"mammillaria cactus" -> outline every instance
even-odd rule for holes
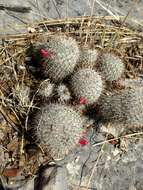
[[[122,117],[121,114],[121,98],[119,94],[115,92],[115,93],[110,94],[106,95],[103,95],[99,101],[100,107],[100,111],[104,119],[108,121],[114,122],[118,123],[116,122],[121,122]]]
[[[133,127],[132,126],[138,127],[139,126],[143,126],[143,88],[132,88],[130,89],[125,89],[120,92],[121,93],[116,93],[103,99],[101,107],[101,111],[106,119],[111,120],[109,121],[119,122],[123,123],[125,125]]]
[[[119,81],[119,84],[122,86],[126,87],[127,89],[127,87],[134,88],[143,87],[143,79],[140,77],[138,77],[134,79],[124,79]]]
[[[38,95],[42,97],[43,98],[48,98],[52,96],[54,88],[54,84],[52,83],[50,83],[49,79],[42,81],[39,87],[38,91]]]
[[[139,126],[143,126],[143,88],[131,88],[133,89],[128,89],[124,90],[121,96],[122,105],[122,109],[124,114],[125,120],[125,124],[138,127]]]
[[[103,53],[101,56],[98,66],[99,66],[99,70],[106,81],[114,81],[119,79],[123,73],[124,71],[124,64],[122,60],[117,56],[111,53]]]
[[[40,142],[48,146],[47,147],[51,155],[54,159],[59,159],[64,158],[64,157],[69,151],[73,149],[76,144],[77,144],[81,134],[84,121],[83,120],[79,114],[70,107],[65,105],[50,103],[52,104],[44,105],[41,109],[41,111],[36,114],[35,121],[34,121],[37,126],[37,137],[38,135]]]
[[[85,100],[85,103],[90,104],[91,104],[97,101],[99,97],[100,96],[103,89],[103,85],[101,77],[97,72],[92,69],[88,68],[84,68],[86,69],[82,69],[74,73],[74,74],[71,79],[71,85],[73,92],[78,99],[81,100],[81,98]]]
[[[71,99],[71,95],[69,91],[69,90],[66,85],[62,84],[60,84],[59,86],[58,84],[57,90],[57,94],[59,98],[60,102],[67,102]]]
[[[80,65],[87,65],[94,66],[95,62],[97,61],[98,55],[99,54],[97,49],[82,49],[80,52],[80,58],[79,59]]]
[[[64,36],[53,36],[55,37],[51,37],[44,45],[43,43],[43,48],[41,48],[39,49],[40,55],[43,59],[41,61],[41,65],[43,68],[43,70],[45,77],[48,77],[55,82],[63,80],[64,78],[73,72],[75,66],[76,66],[78,58],[79,58],[79,49],[77,43],[73,38]]]

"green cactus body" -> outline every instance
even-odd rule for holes
[[[73,72],[75,66],[76,66],[78,58],[79,58],[79,50],[78,46],[76,42],[73,38],[69,37],[69,38],[61,36],[55,36],[51,38],[50,38],[48,42],[45,45],[45,51],[46,49],[49,53],[49,56],[48,56],[44,58],[44,62],[42,65],[44,73],[45,76],[48,77],[55,82],[61,81],[62,80],[67,76]]]
[[[124,64],[120,58],[110,53],[103,53],[101,57],[100,63],[99,66],[99,70],[106,81],[114,81],[119,79],[123,73],[124,71]]]
[[[102,80],[100,76],[97,72],[92,69],[88,68],[84,69],[82,69],[76,72],[72,77],[71,81],[71,85],[73,92],[78,99],[82,98],[81,97],[85,99],[87,104],[91,104],[97,101],[102,92],[103,89],[103,85]]]
[[[73,149],[78,142],[79,139],[81,135],[83,125],[83,121],[80,115],[74,110],[71,107],[59,104],[55,104],[51,103],[42,107],[40,112],[38,112],[35,118],[35,120],[37,127],[37,135],[42,143],[46,145],[51,155],[54,159],[62,159],[69,151]]]

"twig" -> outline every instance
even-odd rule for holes
[[[21,6],[14,5],[16,6],[12,5],[8,5],[0,4],[0,10],[6,10],[15,12],[24,13],[28,13],[32,10],[31,7]]]
[[[91,155],[92,151],[90,151],[90,152],[82,167],[81,172],[80,178],[79,187],[81,186],[82,178],[83,172],[87,162],[88,162],[89,159]]]
[[[61,15],[56,5],[56,4],[55,0],[51,0],[54,6],[57,13],[59,17],[60,19],[61,17]]]
[[[114,138],[107,140],[97,143],[93,144],[93,146],[99,146],[105,144],[103,143],[108,143],[114,141],[114,140],[118,140],[122,138],[127,138],[132,137],[138,135],[143,135],[143,132],[136,132],[138,133],[134,133],[122,136],[115,138]]]
[[[95,163],[90,176],[88,181],[87,188],[88,189],[90,185],[92,179],[95,171],[100,158],[101,158],[101,156],[103,152],[102,150],[103,150],[105,145],[106,139],[102,145],[100,152]],[[107,137],[106,138],[107,140]]]

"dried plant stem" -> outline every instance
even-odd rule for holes
[[[138,132],[134,133],[122,136],[115,138],[114,138],[107,140],[97,143],[93,144],[93,147],[99,146],[104,144],[107,143],[112,142],[112,141],[124,138],[130,138],[134,136],[136,136],[143,135],[143,132]]]

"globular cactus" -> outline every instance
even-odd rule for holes
[[[81,116],[72,108],[64,105],[51,103],[52,104],[44,105],[41,109],[39,113],[38,111],[34,118],[33,123],[37,129],[37,135],[41,143],[45,144],[47,147],[51,156],[55,159],[62,159],[69,151],[73,149],[78,142],[79,139],[81,134],[84,121],[83,120]]]
[[[53,95],[54,88],[54,84],[49,81],[49,79],[42,81],[39,87],[38,92],[38,96],[39,96],[45,99],[45,98],[49,98],[50,97]]]
[[[42,59],[41,63],[41,67],[42,66],[45,77],[48,77],[55,82],[61,81],[62,80],[67,76],[72,73],[77,63],[77,61],[79,57],[79,49],[77,43],[73,38],[64,36],[53,36],[55,37],[51,37],[44,45],[43,43],[43,48],[39,49],[40,53],[40,56],[44,58]]]
[[[106,98],[103,98],[100,109],[105,119],[109,120],[107,121],[120,122],[124,124],[125,125],[133,127],[132,126],[138,127],[143,126],[143,88],[131,88],[122,90],[121,91],[120,93],[116,93],[111,96],[107,96]]]
[[[143,86],[143,79],[139,77],[138,78],[132,79],[124,79],[119,81],[119,84],[124,87],[127,88],[127,87],[134,88],[138,87],[136,88],[141,87]]]
[[[121,103],[121,99],[119,94],[115,92],[115,93],[110,94],[106,95],[104,95],[100,98],[99,103],[100,106],[98,107],[101,109],[99,109],[101,113],[103,118],[108,121],[113,122],[117,122],[115,123],[122,122],[121,120],[123,119],[122,116]]]
[[[59,84],[61,85],[58,85],[56,92],[57,90],[57,94],[59,98],[60,102],[67,102],[71,99],[71,95],[69,90],[67,86],[63,84]]]
[[[106,81],[110,81],[110,82],[118,80],[120,78],[124,71],[124,64],[122,60],[117,56],[111,53],[103,53],[101,56],[98,66],[100,67],[98,68],[101,73],[103,77]]]
[[[79,62],[81,66],[83,65],[87,66],[86,65],[90,66],[94,66],[96,61],[97,61],[98,55],[99,54],[97,49],[81,49],[80,53]]]
[[[88,68],[84,68],[86,69],[80,69],[79,71],[75,72],[71,79],[71,87],[74,94],[79,100],[82,99],[80,98],[85,99],[85,103],[90,104],[91,104],[97,101],[101,94],[103,89],[103,83],[101,77],[97,72],[92,69]]]
[[[133,89],[128,89],[124,90],[122,94],[121,93],[122,110],[123,113],[125,118],[125,124],[138,127],[139,126],[143,126],[143,88],[131,88]]]

